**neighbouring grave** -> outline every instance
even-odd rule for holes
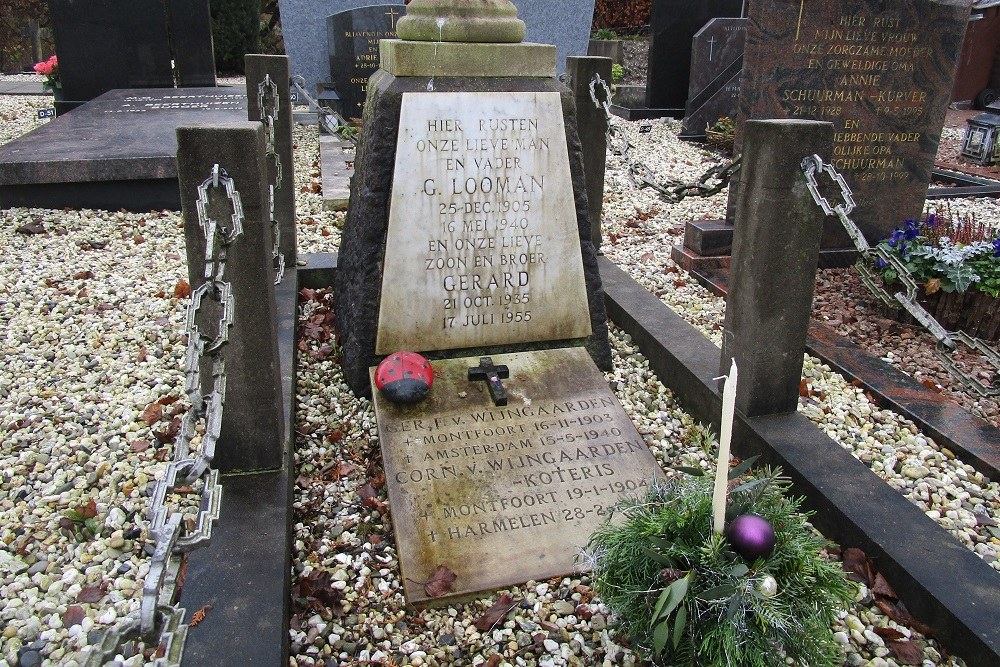
[[[692,41],[690,80],[681,138],[704,138],[706,128],[712,125],[722,117],[737,118],[740,80],[746,32],[746,18],[713,18],[695,34]]]
[[[692,38],[710,19],[718,17],[740,17],[744,0],[709,0],[705,2],[693,3],[682,0],[654,0],[648,61],[646,93],[646,108],[660,110],[660,115],[683,117],[688,94],[692,57]]]
[[[881,0],[807,3],[803,0],[764,0],[750,4],[740,101],[742,118],[795,118],[825,120],[835,123],[833,166],[844,175],[858,206],[851,216],[871,243],[883,238],[904,219],[918,217],[922,210],[973,0],[919,0],[903,3]],[[825,230],[823,247],[852,247],[851,240],[835,219]]]
[[[326,18],[338,12],[369,5],[394,5],[402,12],[403,3],[398,1],[384,2],[377,0],[279,0],[286,51],[292,62],[292,74],[304,76],[307,90],[318,92],[322,84],[330,81],[331,72],[327,60],[327,46],[328,40]],[[549,0],[521,0],[515,3],[528,26],[527,40],[556,45],[557,71],[563,71],[566,56],[587,54],[594,4],[594,0],[574,0],[554,3]]]
[[[183,87],[215,86],[215,70],[208,0],[172,0],[169,10],[163,0],[98,0],[86,3],[69,0],[50,0],[49,4],[65,105],[60,111],[71,109],[112,89],[171,87],[175,85],[171,59],[176,65],[179,84]]]
[[[794,118],[833,121],[835,128],[832,164],[845,178],[858,205],[851,215],[870,243],[886,236],[905,218],[916,218],[922,211],[972,0],[893,2],[886,0],[806,3],[802,0],[763,0],[750,4],[740,92],[740,119]],[[672,257],[689,269],[703,257],[729,254],[738,182],[730,186],[727,220],[688,223],[683,247],[674,247]],[[830,216],[825,223],[822,243],[828,263],[852,262],[854,245],[839,221]],[[737,129],[737,152],[742,133]]]
[[[243,90],[220,88],[189,88],[185,89],[154,89],[114,90],[0,147],[0,207],[93,208],[116,210],[146,211],[165,208],[180,209],[176,162],[176,128],[183,125],[247,120],[247,103]]]
[[[396,39],[395,23],[404,12],[396,6],[369,5],[336,13],[326,18],[328,38],[330,85],[340,98],[338,111],[346,118],[361,118],[369,78],[378,68],[378,44],[381,39]]]
[[[525,41],[552,45],[556,46],[556,63],[557,73],[566,72],[566,58],[572,56],[583,56],[588,54],[591,28],[595,4],[594,0],[563,0],[559,2],[548,0],[518,0],[513,3],[517,6],[520,18],[525,22],[527,29]]]
[[[597,368],[610,365],[606,319],[587,211],[586,190],[572,94],[555,79],[554,47],[521,42],[525,29],[507,0],[477,3],[472,13],[464,2],[414,0],[397,26],[401,39],[380,43],[381,68],[371,79],[335,287],[338,324],[347,382],[357,394],[370,393],[372,367],[382,357],[406,348],[429,356],[435,379],[427,399],[415,405],[394,404],[376,392],[374,400],[407,601],[417,604],[571,572],[579,549],[619,496],[640,491],[660,470]],[[452,579],[443,590],[428,582]]]
[[[390,5],[402,14],[404,3],[400,0],[279,0],[283,36],[286,54],[290,57],[292,76],[303,76],[305,87],[311,94],[319,93],[322,85],[330,81],[331,74],[328,53],[328,36],[327,17],[342,11],[370,5]]]

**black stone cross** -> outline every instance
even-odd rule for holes
[[[496,406],[507,406],[507,397],[505,389],[501,382],[501,378],[509,378],[509,368],[505,365],[495,366],[490,357],[481,357],[479,366],[468,368],[468,381],[485,381],[492,399]]]

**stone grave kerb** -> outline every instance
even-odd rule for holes
[[[537,93],[557,99],[562,116],[572,191],[570,198],[583,267],[590,332],[583,336],[556,337],[532,342],[532,348],[551,348],[583,343],[599,368],[610,369],[611,361],[606,314],[594,247],[591,240],[581,142],[577,133],[575,101],[571,92],[556,77],[554,46],[521,42],[525,24],[516,18],[516,8],[509,2],[466,3],[414,0],[396,26],[401,39],[380,41],[380,69],[370,78],[351,189],[351,199],[341,243],[335,286],[336,315],[346,381],[356,395],[371,395],[369,369],[388,352],[376,353],[382,286],[401,113],[405,96],[420,93],[467,93],[470,100],[496,94]],[[431,357],[487,355],[528,349],[524,343],[479,345],[464,348],[415,350]],[[495,30],[504,41],[479,42],[449,41],[486,38]],[[479,11],[472,21],[461,15],[466,6],[474,4]]]

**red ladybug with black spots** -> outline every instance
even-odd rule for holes
[[[428,394],[433,383],[433,370],[427,360],[419,354],[408,351],[401,351],[389,355],[377,366],[374,378],[376,388],[391,402],[407,404],[416,403],[424,399]]]

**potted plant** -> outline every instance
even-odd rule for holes
[[[1000,229],[977,221],[972,215],[954,216],[948,208],[940,208],[917,221],[907,220],[878,244],[883,250],[898,257],[919,286],[918,301],[947,330],[962,330],[973,336],[989,340],[1000,340]],[[899,289],[902,283],[895,267],[879,259],[875,266],[889,289]]]
[[[727,116],[722,116],[713,124],[706,127],[706,140],[712,145],[722,150],[729,151],[733,150],[736,127],[736,122],[731,118]]]
[[[36,73],[44,76],[43,87],[46,91],[51,92],[56,100],[62,99],[62,89],[59,72],[58,60],[56,55],[52,55],[49,59],[37,63],[32,67]]]

